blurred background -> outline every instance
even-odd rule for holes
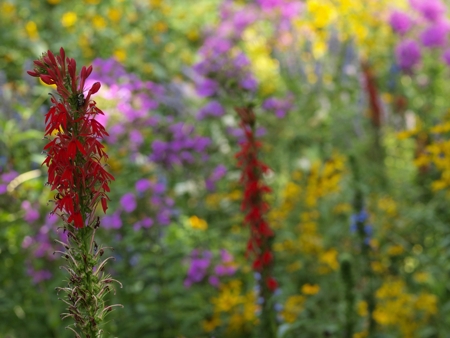
[[[59,315],[65,309],[54,288],[63,285],[66,275],[59,268],[63,261],[56,255],[59,220],[49,214],[54,194],[46,184],[47,176],[43,152],[44,116],[50,105],[48,93],[54,89],[25,73],[43,52],[62,48],[81,65],[94,65],[90,80],[102,82],[102,89],[93,97],[105,114],[100,120],[110,134],[104,141],[110,159],[108,169],[117,179],[111,186],[110,207],[103,219],[98,241],[114,248],[110,273],[124,284],[110,300],[125,307],[111,313],[105,326],[105,337],[195,338],[200,337],[257,337],[261,303],[256,285],[259,275],[253,272],[251,259],[245,254],[249,231],[243,224],[241,175],[235,157],[244,135],[233,107],[251,104],[255,107],[261,159],[272,169],[264,179],[273,191],[266,197],[271,209],[266,216],[274,232],[274,275],[279,285],[271,300],[277,320],[277,338],[363,337],[450,337],[450,195],[450,114],[448,101],[450,68],[449,11],[444,0],[195,0],[2,0],[0,4],[0,253],[0,338],[71,337]]]

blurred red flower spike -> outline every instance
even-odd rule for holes
[[[269,290],[273,292],[278,288],[278,283],[273,277],[269,277],[266,281],[266,284]]]

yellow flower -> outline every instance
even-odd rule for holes
[[[244,304],[243,317],[244,318],[246,322],[254,322],[257,318],[257,312],[260,307],[257,303],[256,300],[256,293],[251,291],[252,292],[247,293],[244,300]]]
[[[123,49],[116,49],[113,54],[116,59],[120,62],[124,62],[127,56],[127,54],[125,50]]]
[[[64,27],[70,27],[74,25],[76,23],[77,19],[77,14],[74,12],[65,12],[62,17],[61,22]]]
[[[358,332],[353,334],[353,338],[364,338],[368,337],[368,332],[366,331],[361,331],[363,332]]]
[[[312,22],[315,27],[320,29],[325,27],[329,25],[332,21],[335,18],[336,14],[335,10],[332,5],[323,0],[309,0],[307,3],[307,10],[308,14],[311,14],[312,18]]]
[[[339,268],[339,264],[337,259],[338,253],[338,251],[336,249],[332,248],[321,254],[319,258],[320,262],[328,265],[331,269],[336,270]]]
[[[320,290],[320,286],[316,284],[304,284],[301,289],[301,292],[306,295],[313,295],[317,294]]]
[[[54,5],[61,3],[60,2],[60,0],[47,0],[48,3]]]
[[[121,11],[115,8],[112,8],[108,10],[108,16],[110,20],[114,22],[118,22],[119,21],[121,17]]]
[[[186,37],[191,41],[197,41],[199,38],[199,34],[198,29],[194,28],[192,28],[186,33]]]
[[[427,272],[423,272],[423,271],[421,272],[416,272],[413,277],[416,282],[420,283],[424,283],[428,281],[429,279],[429,274]]]
[[[298,261],[296,262],[295,262],[291,264],[286,267],[286,270],[291,273],[292,272],[294,272],[301,269],[302,268],[302,264]]]
[[[243,298],[240,294],[241,282],[236,280],[222,286],[221,286],[219,295],[213,298],[211,302],[214,304],[214,312],[216,313],[225,312],[229,312],[238,305],[243,302]]]
[[[215,328],[219,326],[221,322],[219,317],[217,316],[215,316],[210,319],[211,320],[206,320],[202,321],[202,326],[204,331],[206,332],[210,332],[214,330]]]
[[[149,0],[149,2],[151,6],[157,8],[155,7],[160,7],[162,3],[163,0]]]
[[[95,15],[92,20],[92,22],[95,28],[100,29],[100,30],[105,28],[107,24],[105,19],[101,16],[99,15]]]
[[[448,183],[442,180],[435,180],[437,181],[433,181],[431,187],[433,191],[437,191],[442,190],[448,187],[449,185]]]
[[[88,4],[92,4],[94,5],[99,4],[101,0],[84,0],[84,2]]]
[[[435,295],[426,293],[421,293],[417,299],[415,305],[416,309],[422,310],[426,313],[432,315],[437,313],[437,298]]]
[[[234,313],[233,313],[229,320],[229,323],[228,330],[233,332],[241,331],[245,323],[243,316],[240,313],[236,312]]]
[[[196,216],[191,216],[189,219],[190,226],[194,229],[203,230],[203,231],[207,229],[208,227],[208,225],[206,221]]]
[[[37,27],[36,23],[33,21],[28,21],[25,27],[28,35],[30,38],[30,39],[34,40],[38,38],[38,34]]]
[[[333,213],[340,214],[344,214],[348,213],[352,211],[352,206],[348,203],[339,203],[341,204],[337,204],[333,209]]]
[[[357,307],[357,311],[358,315],[364,317],[368,315],[368,306],[366,301],[361,300],[360,302],[359,300]]]
[[[155,31],[162,33],[166,32],[168,28],[168,26],[165,22],[161,21],[159,21],[155,23],[154,26],[153,25]]]
[[[387,252],[389,256],[397,256],[401,255],[404,251],[404,250],[403,246],[399,245],[394,245],[389,247]]]
[[[286,300],[286,302],[283,310],[281,313],[282,316],[287,323],[292,323],[296,320],[298,316],[303,310],[303,305],[306,299],[304,296],[300,295],[295,295],[290,297]]]
[[[242,195],[241,191],[236,189],[237,190],[233,190],[228,196],[229,199],[230,197],[230,199],[235,201],[240,200]]]

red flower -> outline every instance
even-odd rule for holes
[[[265,194],[271,192],[271,189],[263,183],[262,175],[268,172],[269,168],[258,159],[258,151],[261,146],[260,142],[256,141],[254,133],[255,119],[255,114],[251,108],[235,108],[241,119],[241,127],[243,128],[246,138],[244,142],[240,144],[241,150],[235,155],[238,160],[238,165],[242,170],[240,181],[244,188],[244,197],[242,201],[241,208],[245,213],[244,223],[250,228],[250,238],[247,245],[247,255],[254,255],[253,270],[262,272],[266,276],[270,276],[271,268],[273,264],[273,254],[271,251],[271,243],[274,233],[265,219],[265,215],[269,209],[269,205],[264,199]],[[276,289],[276,282],[272,277],[268,277],[265,287],[272,292]]]
[[[34,61],[35,67],[33,71],[28,71],[29,75],[40,78],[44,83],[56,85],[57,96],[52,96],[51,100],[52,106],[45,116],[45,136],[52,138],[44,148],[48,155],[43,163],[48,167],[48,182],[52,190],[57,190],[54,212],[60,211],[64,220],[77,228],[81,228],[93,221],[93,213],[100,200],[105,213],[107,206],[109,183],[115,178],[105,170],[102,164],[108,157],[104,151],[104,146],[98,141],[108,134],[104,128],[95,118],[98,114],[103,115],[102,111],[96,107],[95,101],[91,100],[91,95],[97,93],[101,86],[99,82],[94,83],[84,98],[85,82],[92,71],[92,67],[82,67],[79,77],[76,73],[76,61],[65,56],[65,51],[61,47],[59,55],[55,55],[50,51],[44,54],[41,59]]]

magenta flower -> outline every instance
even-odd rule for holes
[[[449,30],[448,24],[442,21],[437,23],[433,24],[424,30],[421,35],[421,40],[423,45],[430,48],[440,47],[444,47],[446,43],[447,39],[447,35]]]
[[[432,22],[436,22],[444,18],[446,10],[445,4],[440,0],[410,0],[410,3],[413,8],[420,13],[423,17]]]
[[[135,187],[138,192],[142,193],[151,188],[151,182],[147,179],[141,179],[136,182]]]
[[[399,65],[402,69],[406,71],[411,70],[414,66],[420,62],[421,58],[421,53],[420,48],[416,41],[408,39],[401,42],[397,45],[395,53],[396,53],[396,58]]]
[[[130,213],[134,211],[136,209],[137,205],[135,197],[132,193],[127,193],[123,195],[120,201],[120,203],[124,209],[126,211],[124,212]]]
[[[392,28],[395,32],[401,35],[405,34],[410,30],[412,26],[412,22],[410,18],[406,13],[397,10],[393,12],[392,11],[389,21]]]
[[[29,223],[31,223],[39,219],[40,215],[38,210],[34,209],[29,201],[23,201],[21,206],[24,211],[25,211],[24,220]]]
[[[219,288],[220,282],[220,281],[218,277],[214,275],[213,275],[208,278],[208,280],[209,284],[217,288],[218,286]]]

